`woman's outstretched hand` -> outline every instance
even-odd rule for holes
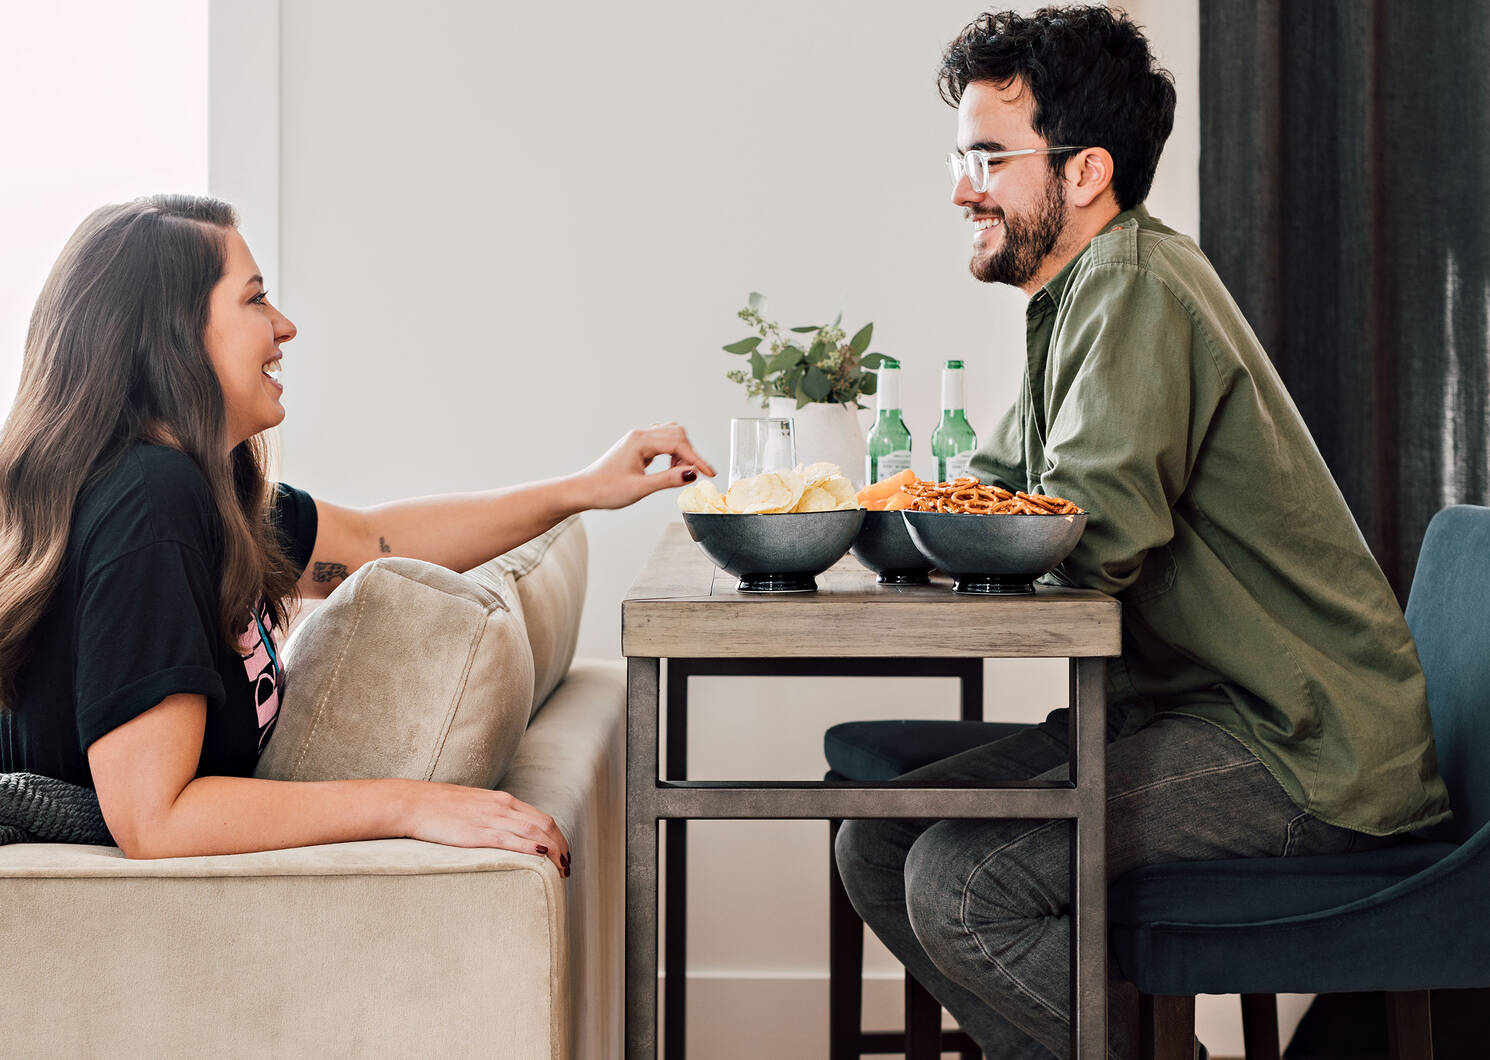
[[[623,508],[661,489],[679,487],[694,481],[699,474],[713,477],[716,470],[693,449],[683,428],[674,423],[665,423],[630,431],[578,476],[586,484],[589,507],[605,509]],[[658,455],[667,455],[671,458],[668,470],[648,474],[647,467]]]

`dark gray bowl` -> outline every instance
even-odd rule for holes
[[[995,594],[1033,593],[1033,580],[1050,571],[1071,553],[1084,529],[1088,515],[973,515],[905,511],[901,513],[912,541],[929,562],[954,578],[954,591],[966,593]]]
[[[925,584],[929,582],[929,571],[933,567],[912,542],[900,512],[866,511],[863,524],[853,542],[850,551],[862,565],[878,574],[878,582],[888,584]]]
[[[740,579],[739,592],[799,592],[816,590],[815,576],[829,568],[846,553],[863,523],[864,509],[793,514],[745,515],[702,513],[683,513],[684,523],[694,541],[715,565]]]

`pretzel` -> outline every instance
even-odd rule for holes
[[[968,476],[945,482],[916,481],[901,487],[901,492],[910,499],[903,510],[960,514],[993,514],[1060,515],[1084,514],[1084,510],[1068,499],[1042,494],[1032,494],[1021,491],[1012,492],[992,484],[982,484],[978,479]]]
[[[964,486],[964,488],[956,490],[947,500],[964,511],[969,511],[984,516],[994,510],[994,505],[998,503],[998,499],[990,493],[980,493],[975,486]]]

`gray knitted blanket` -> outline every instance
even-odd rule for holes
[[[0,844],[20,842],[56,842],[114,846],[115,842],[104,821],[95,791],[53,778],[23,772],[0,774]]]

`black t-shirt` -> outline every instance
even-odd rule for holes
[[[171,448],[140,443],[131,448],[109,472],[85,488],[76,507],[58,589],[31,638],[31,656],[19,673],[16,710],[0,712],[0,772],[26,771],[93,787],[86,749],[95,740],[176,693],[197,693],[207,699],[205,733],[196,775],[250,776],[277,720],[282,682],[277,646],[263,606],[243,613],[244,629],[238,652],[224,644],[218,630],[222,545],[221,524],[205,478],[191,457]],[[310,495],[281,483],[275,490],[273,512],[286,553],[298,575],[310,559],[317,532],[316,508]]]

